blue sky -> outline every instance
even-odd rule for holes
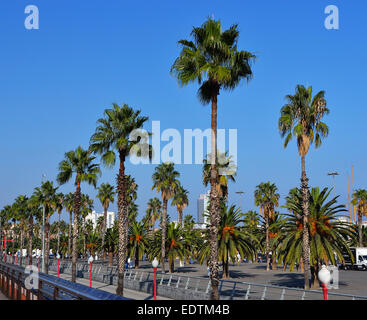
[[[218,127],[238,129],[238,169],[237,182],[230,185],[230,203],[240,204],[240,197],[233,192],[241,190],[245,191],[244,210],[254,209],[253,193],[256,185],[263,181],[275,182],[282,197],[300,183],[300,162],[294,141],[285,150],[276,126],[285,95],[293,92],[297,84],[312,85],[315,91],[325,90],[330,114],[324,119],[331,131],[320,150],[311,148],[306,164],[311,186],[331,186],[332,181],[326,172],[337,171],[341,174],[336,179],[336,191],[342,203],[346,203],[347,195],[346,171],[354,165],[355,188],[367,188],[365,165],[367,158],[367,150],[364,145],[366,116],[365,101],[365,85],[367,44],[365,40],[367,7],[366,1],[306,1],[294,0],[272,1],[127,1],[113,0],[107,1],[4,0],[0,9],[0,106],[1,110],[0,125],[1,148],[0,167],[0,208],[10,203],[20,194],[31,195],[35,187],[40,185],[43,172],[51,181],[56,179],[58,163],[63,159],[64,153],[80,145],[86,147],[103,110],[115,102],[128,104],[150,117],[146,128],[150,129],[152,120],[161,121],[161,129],[174,128],[183,133],[183,129],[210,128],[210,108],[200,104],[196,97],[197,84],[179,88],[175,80],[169,73],[170,67],[179,53],[178,40],[188,38],[193,26],[200,26],[212,13],[226,28],[238,22],[240,31],[239,48],[255,53],[258,58],[253,67],[254,78],[248,85],[244,83],[233,92],[222,92],[219,97]],[[201,181],[201,165],[178,165],[182,183],[190,192],[190,204],[185,213],[196,217],[197,197],[206,191]],[[139,217],[143,215],[149,198],[157,195],[151,188],[152,165],[135,166],[127,164],[127,173],[132,174],[139,185]],[[40,15],[40,30],[26,30],[24,26],[25,8],[29,4],[38,5]],[[326,30],[324,8],[331,4],[339,6],[340,30]],[[117,167],[112,170],[104,169],[100,182],[114,183]],[[81,189],[94,198],[96,191],[84,184]],[[73,183],[59,187],[61,192],[74,191]],[[168,207],[172,219],[176,218],[176,208]],[[97,211],[101,210],[100,202],[94,201]],[[116,203],[110,208],[116,211]]]

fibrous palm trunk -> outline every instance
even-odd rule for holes
[[[69,213],[69,231],[68,235],[69,233],[68,240],[68,257],[72,256],[71,255],[71,249],[72,233],[72,216],[73,212],[71,210]]]
[[[72,247],[72,282],[76,282],[76,265],[78,257],[77,243],[78,231],[78,217],[81,205],[81,195],[80,182],[77,182],[77,186],[76,191],[74,195],[74,224],[73,228]]]
[[[309,205],[308,196],[309,191],[308,188],[308,179],[306,175],[305,164],[305,156],[301,156],[302,168],[301,184],[302,194],[302,200],[303,218],[303,245],[302,250],[304,270],[304,281],[305,279],[304,287],[307,291],[309,288],[309,283],[310,261],[309,235],[308,228]]]
[[[125,160],[125,155],[120,153],[120,167],[118,177],[118,228],[119,232],[118,251],[118,279],[116,293],[118,295],[123,296],[123,284],[124,278],[125,264],[127,253],[128,214],[127,209],[128,205],[126,197],[126,191],[125,168],[124,164]]]
[[[162,232],[161,251],[161,267],[162,273],[165,273],[165,254],[166,248],[165,250],[166,234],[167,214],[167,200],[164,196],[163,198],[163,202],[162,219],[162,223],[161,228]]]
[[[48,274],[49,264],[49,259],[50,239],[49,237],[50,227],[48,214],[46,215],[45,228],[45,250],[44,254],[45,268],[45,273]]]
[[[33,237],[33,217],[31,216],[29,220],[29,228],[28,239],[29,237],[28,244],[28,256],[29,262],[28,260],[29,265],[32,265],[32,255]]]
[[[103,260],[107,259],[106,258],[106,250],[104,248],[105,238],[107,223],[107,210],[108,210],[107,206],[104,206],[104,216],[102,228],[102,242],[101,246],[103,254]]]
[[[219,277],[218,254],[218,231],[220,220],[220,211],[219,198],[216,187],[217,181],[216,156],[217,152],[217,92],[212,97],[212,104],[211,127],[211,167],[210,182],[211,186],[210,195],[210,256],[208,265],[210,269],[211,291],[211,300],[219,300]]]

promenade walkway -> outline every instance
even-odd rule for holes
[[[0,301],[3,300],[8,300],[8,299],[1,291],[0,293]]]
[[[125,288],[124,289],[124,297],[136,300],[153,300],[153,296],[147,293],[132,290]],[[110,293],[116,294],[116,286],[114,285],[108,285],[108,284],[95,281],[92,281],[92,287],[101,290],[106,291]],[[80,278],[76,278],[78,284],[79,283],[85,285],[89,287],[90,283],[89,279]],[[67,274],[60,274],[60,278],[71,281],[71,275]],[[157,296],[157,300],[173,300],[168,298],[164,297]],[[57,276],[57,272],[49,271],[49,275]]]

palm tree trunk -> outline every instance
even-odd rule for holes
[[[174,273],[174,258],[172,258],[174,257],[170,258],[169,265],[169,271],[170,273]]]
[[[125,159],[125,155],[120,152],[120,165],[118,177],[118,227],[119,231],[118,254],[118,280],[116,292],[117,295],[123,296],[123,286],[125,266],[125,262],[127,254],[127,244],[128,222],[128,215],[127,208],[128,210],[128,205],[126,197],[125,164],[124,166]]]
[[[74,195],[74,224],[73,228],[72,247],[72,282],[76,282],[76,267],[78,256],[77,244],[78,230],[78,218],[81,205],[81,192],[80,183],[78,180],[76,191]]]
[[[357,213],[358,217],[358,226],[359,242],[359,247],[363,247],[363,238],[362,221],[362,213],[361,213],[359,208]]]
[[[48,274],[49,264],[50,238],[49,239],[50,227],[48,213],[48,211],[47,210],[45,225],[45,250],[44,254],[45,266],[45,273]]]
[[[311,267],[311,288],[314,289],[319,289],[320,286],[319,285],[318,275],[319,269],[319,263],[317,260],[316,265],[312,266]]]
[[[113,252],[110,252],[108,253],[109,257],[109,266],[111,266],[112,268],[113,264]]]
[[[302,204],[303,212],[303,248],[302,254],[303,252],[304,275],[304,279],[305,281],[304,286],[305,290],[309,290],[309,282],[310,260],[309,235],[308,228],[309,205],[308,196],[309,191],[308,188],[308,179],[306,175],[305,164],[305,157],[304,155],[301,157],[302,167],[301,185],[303,202]]]
[[[139,249],[136,249],[135,256],[135,268],[138,269],[139,267]]]
[[[32,265],[32,255],[33,237],[33,217],[31,216],[29,220],[29,233],[28,235],[29,239],[28,244],[28,261],[29,265]]]
[[[103,255],[103,260],[107,259],[106,258],[106,252],[104,248],[105,237],[107,224],[107,210],[108,210],[107,206],[104,206],[104,216],[102,230],[102,246],[101,244]]]
[[[74,212],[70,211],[69,216],[70,217],[69,222],[69,228],[68,245],[68,258],[70,257],[71,253],[71,249],[72,233],[72,213]]]
[[[270,270],[270,266],[269,243],[269,219],[268,212],[266,212],[266,246],[265,250],[266,260],[267,265],[266,266],[266,271],[268,271]]]
[[[183,223],[183,212],[180,208],[179,213],[179,223],[181,227]]]
[[[165,251],[166,233],[167,215],[167,198],[166,200],[164,196],[163,199],[163,203],[162,222],[161,228],[162,232],[161,253],[161,265],[162,273],[165,273]]]
[[[276,255],[275,249],[273,247],[272,254],[272,270],[277,270]]]
[[[220,210],[219,199],[216,186],[217,182],[216,156],[217,152],[217,95],[219,92],[219,87],[217,92],[212,95],[212,103],[211,126],[211,171],[210,182],[211,186],[210,195],[210,255],[209,262],[211,286],[211,300],[219,300],[219,277],[218,254],[218,229],[220,221]]]

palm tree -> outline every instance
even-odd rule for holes
[[[227,202],[228,198],[228,182],[230,181],[235,182],[236,171],[237,169],[230,155],[229,157],[227,152],[221,153],[218,149],[216,163],[217,172],[217,191],[219,195],[221,202],[223,203]],[[211,165],[210,160],[211,156],[209,153],[207,157],[203,162],[204,163],[203,168],[203,183],[206,188],[210,182],[211,172]]]
[[[150,217],[149,218],[151,221],[150,225],[153,230],[156,221],[160,216],[161,214],[162,204],[159,198],[154,197],[154,198],[149,199],[147,206],[146,214]]]
[[[60,244],[60,229],[61,221],[60,223],[61,217],[61,213],[64,207],[64,194],[62,193],[57,193],[55,199],[55,208],[58,214],[58,223],[57,242],[57,252],[59,252]]]
[[[217,179],[216,159],[217,149],[217,98],[221,89],[227,90],[231,90],[237,87],[242,79],[250,80],[252,76],[252,71],[250,65],[255,57],[251,52],[237,50],[237,44],[239,35],[238,26],[234,25],[224,32],[220,22],[208,19],[201,27],[193,27],[191,34],[194,41],[180,40],[178,43],[183,46],[180,55],[175,61],[171,69],[171,73],[173,73],[181,86],[198,81],[200,87],[198,93],[199,100],[204,104],[211,102],[211,176],[210,181],[211,185],[210,202],[211,236],[211,256],[209,265],[211,272],[212,291],[211,298],[215,300],[219,299],[218,287],[219,283],[218,270],[218,257],[217,238],[221,209],[219,203],[219,196],[216,189]]]
[[[91,150],[84,150],[79,146],[76,150],[65,153],[65,159],[60,162],[59,167],[59,172],[57,178],[57,182],[61,185],[67,183],[75,173],[75,181],[76,190],[74,194],[74,220],[72,246],[72,282],[76,282],[77,247],[78,227],[78,219],[81,207],[81,183],[86,182],[96,187],[98,176],[101,172],[98,164],[93,163],[95,157],[91,155]]]
[[[237,258],[237,254],[241,255],[241,260],[245,257],[253,259],[255,252],[255,248],[252,243],[257,240],[253,235],[239,226],[242,221],[241,218],[243,215],[240,209],[236,208],[233,204],[230,208],[224,205],[223,204],[222,209],[218,238],[219,256],[219,260],[222,261],[223,271],[223,279],[230,279],[229,266],[230,261],[235,262]],[[210,250],[209,242],[205,241],[200,249],[199,262],[202,264],[206,259],[208,262]],[[210,237],[208,233],[211,230],[207,229],[205,238],[207,241]]]
[[[93,229],[93,225],[91,221],[90,220],[86,221],[86,217],[91,213],[94,207],[93,203],[94,203],[92,199],[90,199],[88,195],[82,193],[81,198],[81,203],[80,216],[82,220],[82,223],[78,225],[84,230],[78,234],[83,234],[83,255],[85,255],[86,251],[86,233],[88,234]]]
[[[256,260],[257,262],[257,254],[260,248],[260,243],[261,243],[258,238],[260,238],[261,233],[262,233],[259,227],[260,223],[260,218],[258,212],[250,210],[242,215],[243,217],[244,225],[244,229],[248,231],[248,232],[256,237],[256,241],[252,241],[252,245],[255,249],[256,257],[252,261],[254,264]]]
[[[45,273],[48,273],[49,256],[50,248],[50,218],[54,212],[55,201],[55,197],[58,187],[54,187],[52,181],[46,181],[42,182],[41,186],[34,189],[33,196],[38,200],[40,204],[44,206],[45,214],[45,252],[43,252],[45,264]]]
[[[68,242],[68,250],[67,252],[69,258],[71,255],[71,250],[72,230],[72,220],[74,201],[74,194],[70,192],[64,196],[64,207],[69,214],[69,223]]]
[[[106,232],[105,243],[105,247],[104,249],[108,252],[109,260],[109,266],[112,266],[113,264],[113,254],[116,253],[118,246],[119,238],[119,234],[118,229],[115,224],[112,228],[108,228]]]
[[[21,223],[19,224],[20,232],[20,250],[21,254],[20,257],[20,261],[22,264],[23,257],[22,250],[24,246],[24,241],[25,225],[25,221],[28,217],[27,212],[28,212],[27,208],[28,204],[28,199],[25,195],[21,195],[16,198],[14,203],[13,205],[14,215],[15,213],[17,220]]]
[[[178,187],[180,183],[177,179],[180,175],[174,168],[174,163],[162,163],[155,168],[155,171],[152,176],[153,181],[153,185],[152,190],[156,189],[157,193],[161,192],[162,201],[163,203],[162,218],[161,231],[162,229],[161,242],[161,264],[162,272],[165,273],[165,256],[166,248],[165,250],[166,240],[167,211],[167,204],[169,200],[174,196],[175,191]]]
[[[144,253],[147,249],[148,244],[148,240],[146,230],[143,222],[141,222],[133,221],[130,226],[129,229],[129,257],[131,258],[135,257],[135,268],[139,268],[139,260],[141,260]]]
[[[177,221],[182,227],[183,217],[183,210],[187,207],[189,203],[188,196],[188,191],[184,189],[180,184],[175,191],[172,201],[171,206],[176,206],[177,210]]]
[[[172,222],[167,225],[165,244],[163,248],[161,244],[162,238],[162,229],[156,232],[154,238],[151,239],[149,243],[148,256],[151,261],[156,257],[161,260],[163,255],[168,257],[169,271],[170,273],[174,273],[174,263],[176,258],[178,257],[182,260],[187,256],[192,256],[191,251],[187,249],[187,240],[184,236],[184,232],[181,225],[177,225]],[[164,248],[164,251],[161,250]]]
[[[100,245],[100,239],[97,233],[92,231],[93,232],[88,233],[86,240],[86,247],[91,255],[94,256],[96,251]]]
[[[148,118],[140,116],[141,110],[135,111],[125,104],[121,107],[114,103],[112,109],[106,109],[104,113],[105,117],[98,120],[98,126],[95,132],[91,138],[91,148],[94,152],[102,155],[102,161],[107,167],[111,167],[115,164],[116,158],[116,153],[119,158],[120,164],[117,179],[118,205],[118,222],[119,234],[118,257],[118,280],[116,294],[123,296],[123,283],[125,266],[125,262],[127,254],[128,214],[128,202],[126,194],[125,160],[131,154],[135,154],[139,156],[151,156],[151,147],[145,148],[146,144],[142,144],[140,139],[130,139],[130,134],[139,132]]]
[[[309,217],[308,188],[308,179],[306,175],[305,162],[305,158],[308,153],[310,145],[314,143],[316,148],[320,147],[322,143],[322,139],[328,136],[329,129],[327,125],[321,121],[324,115],[329,113],[329,109],[326,106],[325,91],[320,91],[313,97],[313,91],[311,86],[306,88],[302,85],[297,85],[295,94],[286,96],[287,103],[282,107],[280,117],[278,123],[280,133],[283,139],[285,136],[284,147],[286,147],[293,136],[297,139],[297,145],[299,154],[301,158],[302,173],[301,178],[301,184],[303,199],[303,224],[307,225],[308,215]],[[309,289],[309,271],[310,265],[309,248],[307,228],[304,228],[303,241],[303,257],[304,267],[305,289]]]
[[[353,197],[352,204],[356,206],[357,206],[358,225],[359,245],[361,248],[363,245],[363,239],[362,224],[362,220],[363,216],[367,216],[367,190],[361,189],[359,189],[354,192]]]
[[[310,247],[310,257],[312,281],[311,282],[312,287],[318,287],[318,280],[317,276],[319,268],[322,263],[328,264],[330,262],[336,266],[335,254],[339,261],[344,261],[343,253],[347,252],[352,257],[347,240],[356,238],[350,224],[340,220],[340,212],[346,212],[344,205],[337,205],[338,196],[328,200],[331,190],[325,188],[320,192],[318,187],[312,189],[309,193],[310,214],[307,225]],[[291,213],[287,218],[283,231],[285,235],[284,239],[281,244],[281,250],[277,257],[283,260],[283,264],[289,264],[292,272],[295,263],[299,262],[301,258],[303,243],[303,231],[304,227],[303,212],[303,195],[301,189],[293,189],[287,198],[285,206]]]
[[[269,253],[270,249],[269,234],[269,220],[274,214],[274,209],[279,205],[278,203],[280,196],[277,192],[277,188],[275,184],[272,184],[269,182],[265,183],[260,183],[256,188],[254,193],[255,203],[256,206],[260,206],[260,213],[262,213],[265,220],[266,240],[266,244],[265,253],[267,261],[267,265],[266,270],[269,271],[270,269],[270,258]]]
[[[27,206],[28,206],[27,214],[28,230],[28,249],[29,265],[33,264],[32,263],[33,240],[34,224],[34,219],[41,220],[42,218],[42,208],[40,203],[37,197],[33,196],[28,200]]]
[[[103,259],[107,258],[106,257],[106,253],[103,248],[104,248],[105,232],[106,234],[107,224],[107,214],[110,203],[113,203],[115,194],[114,187],[108,183],[102,183],[98,189],[98,192],[97,197],[100,201],[104,210],[104,215],[102,229],[102,242],[101,246],[103,251]]]

